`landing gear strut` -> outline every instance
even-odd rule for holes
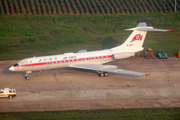
[[[108,75],[108,73],[106,72],[97,72],[99,73],[99,77],[105,77],[103,76],[107,77]]]
[[[29,80],[29,78],[28,74],[33,72],[31,71],[26,71],[25,79],[28,80]]]

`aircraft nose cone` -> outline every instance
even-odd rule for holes
[[[14,66],[11,66],[9,69],[10,71],[14,71],[15,70]]]

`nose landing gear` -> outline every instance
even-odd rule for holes
[[[29,80],[29,78],[28,74],[33,72],[31,71],[26,71],[25,79],[28,80]]]
[[[28,80],[29,80],[29,76],[26,76],[25,79]]]

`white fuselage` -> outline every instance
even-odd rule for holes
[[[120,59],[126,58],[134,55],[135,52],[140,51],[144,48],[138,48],[140,49],[135,48],[137,49],[126,49],[120,50],[122,49],[113,50],[109,49],[105,50],[94,51],[73,53],[68,53],[57,55],[47,56],[28,58],[24,59],[19,62],[10,68],[11,71],[33,71],[51,69],[58,68],[62,68],[69,67],[74,64],[84,64],[88,63],[97,64],[101,64],[105,63],[110,62],[116,59]],[[119,54],[117,58],[117,54]]]

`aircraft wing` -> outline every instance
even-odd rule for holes
[[[75,65],[71,65],[70,67],[84,69],[99,71],[108,72],[108,73],[117,74],[124,76],[137,77],[143,76],[147,76],[150,75],[150,74],[138,72],[130,71],[129,70],[117,69],[117,66],[112,65],[108,65],[94,64],[73,64]]]

